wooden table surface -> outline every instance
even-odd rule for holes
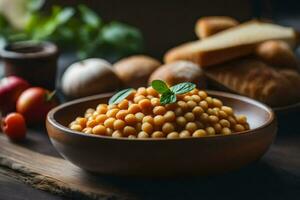
[[[297,199],[300,195],[300,130],[292,134],[280,133],[271,148],[261,160],[240,170],[215,177],[197,178],[174,180],[145,180],[105,177],[101,177],[113,187],[120,188],[129,192],[137,194],[137,196],[143,199],[199,199],[200,197],[212,199],[270,199]],[[9,177],[9,173],[5,173],[6,169],[0,168],[0,200],[39,199],[55,200],[65,198],[48,193],[35,189],[30,186],[20,182],[13,178]],[[50,143],[45,131],[40,129],[33,129],[28,133],[28,141],[20,145],[43,154],[60,157]]]

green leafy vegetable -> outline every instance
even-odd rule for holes
[[[84,5],[79,5],[77,8],[73,7],[67,7],[53,6],[50,14],[45,14],[39,10],[45,1],[46,0],[28,0],[27,3],[28,16],[29,16],[24,28],[20,30],[16,30],[12,26],[4,17],[0,16],[0,41],[2,45],[9,42],[14,42],[22,40],[34,40],[41,41],[45,40],[54,42],[62,49],[75,51],[80,59],[84,59],[90,57],[100,57],[108,59],[112,62],[125,56],[142,53],[143,49],[143,38],[141,32],[136,28],[123,23],[117,22],[104,23],[104,22],[98,14]]]
[[[195,89],[196,85],[193,83],[187,82],[183,82],[185,83],[182,83],[175,85],[170,88],[170,90],[176,94],[183,94],[188,92],[194,89]]]
[[[168,104],[175,103],[177,99],[176,96],[176,94],[169,90],[168,91],[162,94],[160,99],[160,103],[163,105]]]
[[[123,100],[131,94],[134,89],[130,88],[126,89],[120,91],[114,95],[109,99],[109,105],[114,104],[120,103]]]
[[[162,94],[160,100],[161,105],[175,103],[176,101],[176,95],[179,94],[183,94],[192,91],[196,86],[195,84],[188,82],[181,83],[173,86],[170,89],[166,84],[166,83],[160,80],[156,80],[152,81],[151,85],[158,93]]]
[[[158,93],[162,94],[168,91],[169,91],[169,89],[167,85],[161,80],[156,80],[152,81],[151,85]]]

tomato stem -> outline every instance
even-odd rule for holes
[[[56,90],[52,91],[51,93],[47,93],[46,96],[46,102],[50,102],[54,97],[56,94]]]

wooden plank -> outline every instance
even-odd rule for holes
[[[39,189],[74,199],[198,199],[199,197],[213,199],[219,199],[221,196],[234,199],[239,198],[247,193],[247,199],[256,199],[258,194],[263,199],[287,199],[300,195],[300,135],[280,138],[265,156],[262,160],[238,171],[215,177],[182,179],[160,180],[145,180],[100,176],[88,173],[60,158],[42,154],[29,150],[19,145],[9,142],[4,136],[0,136],[0,174],[19,180]],[[35,195],[31,197],[35,200]]]
[[[13,170],[16,174],[10,173],[11,176],[33,186],[33,187],[60,195],[81,199],[82,198],[92,198],[90,199],[107,198],[130,199],[131,197],[126,193],[103,184],[96,176],[91,175],[68,162],[62,159],[37,153],[12,143],[2,136],[0,136],[0,165]]]

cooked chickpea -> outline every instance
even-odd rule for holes
[[[157,106],[153,108],[153,113],[156,115],[163,115],[167,112],[166,111],[165,107],[161,106]]]
[[[138,133],[138,138],[149,138],[149,134],[146,132],[143,131]]]
[[[83,132],[88,134],[92,134],[92,128],[88,127],[86,128],[85,128],[82,130]]]
[[[167,137],[167,138],[172,139],[179,138],[179,133],[177,132],[172,132],[168,134]]]
[[[233,118],[235,117],[230,116],[227,118],[230,123],[230,124],[233,128],[236,124],[237,123],[235,119]]]
[[[195,131],[192,135],[192,137],[202,137],[206,136],[206,131],[202,129],[199,129]]]
[[[207,122],[208,120],[209,115],[206,113],[202,113],[200,117],[200,120],[204,122]]]
[[[135,135],[136,133],[136,129],[134,127],[130,126],[125,126],[123,130],[123,132],[124,136]]]
[[[194,115],[192,112],[187,112],[184,116],[185,119],[189,122],[194,121],[195,120],[195,116]]]
[[[100,135],[105,135],[106,133],[106,128],[102,125],[98,125],[94,127],[93,128],[92,130],[93,134]]]
[[[122,120],[121,120],[118,119],[114,121],[113,126],[115,130],[123,129],[125,126],[126,125],[124,121]]]
[[[221,134],[227,135],[231,134],[231,130],[227,127],[224,127],[223,129],[222,127]]]
[[[232,115],[233,113],[233,109],[227,106],[222,106],[221,109],[222,110],[228,115]]]
[[[140,87],[139,89],[138,87],[137,94],[140,95],[147,96],[147,91],[145,87]]]
[[[219,99],[215,98],[213,98],[213,106],[218,107],[222,107],[223,105],[223,104]]]
[[[191,133],[193,133],[196,129],[197,131],[197,127],[198,128],[196,123],[194,122],[188,122],[185,127],[185,129]]]
[[[192,113],[193,113],[195,117],[200,117],[203,112],[204,114],[204,110],[201,108],[203,107],[197,106],[193,108]]]
[[[247,122],[247,117],[244,115],[240,115],[236,117],[236,119],[237,123],[242,124],[246,124]]]
[[[128,109],[128,112],[134,114],[141,111],[140,108],[138,104],[131,104]]]
[[[131,139],[135,139],[137,137],[134,135],[129,135],[128,138]]]
[[[152,107],[152,105],[149,99],[144,99],[140,101],[139,102],[138,104],[139,106],[142,110],[147,109],[153,108]]]
[[[213,124],[217,123],[219,120],[219,118],[218,117],[214,115],[210,115],[208,118],[209,122]]]
[[[187,138],[191,137],[191,135],[189,131],[185,130],[184,130],[180,132],[179,137],[182,138]]]
[[[113,118],[109,118],[104,121],[104,126],[107,128],[113,128],[113,126],[115,119]]]
[[[159,98],[153,98],[149,101],[151,101],[152,106],[160,106],[160,102]]]
[[[199,106],[204,110],[207,110],[209,105],[208,104],[205,100],[203,100],[199,102]]]
[[[102,123],[108,118],[107,115],[103,114],[101,114],[97,116],[95,120],[98,124],[101,123]]]
[[[180,116],[184,113],[183,112],[182,108],[178,107],[175,109],[175,114],[176,116]]]
[[[121,131],[119,130],[117,130],[112,133],[112,137],[117,138],[121,138],[123,136]]]
[[[241,124],[237,124],[234,126],[234,130],[237,132],[241,132],[245,130],[244,126],[241,125]]]
[[[158,96],[158,94],[156,90],[151,87],[149,87],[145,90],[147,90],[147,94],[153,96],[154,97]]]
[[[82,127],[78,124],[74,124],[69,128],[76,131],[82,131]]]
[[[131,125],[135,124],[137,121],[137,120],[134,114],[129,114],[125,116],[125,122]]]
[[[191,98],[193,97],[186,95],[188,96],[184,96],[183,99],[183,100],[187,102],[193,99]]]
[[[93,127],[97,125],[98,123],[97,124],[96,120],[88,120],[87,123],[87,127]]]
[[[117,108],[117,105],[115,104],[110,104],[112,105],[108,105],[107,109],[110,110],[114,108]]]
[[[195,101],[191,100],[187,102],[188,107],[191,111],[196,105],[197,107],[197,103]]]
[[[164,136],[163,132],[159,131],[156,131],[152,133],[151,137],[154,138],[160,138],[164,137]]]
[[[79,117],[77,118],[76,119],[76,123],[80,125],[80,126],[84,128],[85,126],[86,128],[86,124],[87,120],[86,118]]]
[[[116,118],[119,119],[120,119],[124,120],[126,115],[127,115],[130,113],[126,110],[122,110],[118,111],[118,113],[116,114]]]
[[[147,122],[146,122],[142,124],[142,130],[147,133],[149,134],[153,132],[153,128],[152,124],[151,124]]]
[[[222,120],[223,119],[228,117],[227,113],[222,110],[220,110],[219,112],[219,116]]]
[[[112,136],[112,135],[114,131],[114,130],[110,128],[106,128],[106,135],[108,136]]]
[[[214,128],[212,127],[207,127],[206,130],[207,134],[210,135],[215,135],[215,133],[216,133]]]
[[[137,121],[142,122],[143,119],[145,115],[141,112],[139,112],[135,114],[135,117]]]
[[[162,126],[164,123],[165,122],[165,118],[161,115],[158,115],[154,117],[154,125],[157,126]]]
[[[176,122],[179,126],[184,127],[186,125],[187,121],[185,117],[181,116],[180,116],[176,118]]]
[[[188,106],[186,102],[184,101],[178,101],[177,104],[180,108],[184,111],[188,109]]]
[[[108,110],[106,114],[108,118],[109,117],[115,117],[116,115],[119,111],[119,109],[115,108],[114,109]]]
[[[163,124],[162,129],[163,133],[169,133],[174,131],[175,129],[174,125],[172,123],[166,122],[168,123]]]
[[[168,111],[164,114],[163,119],[164,117],[164,121],[169,122],[170,122],[174,121],[176,117],[174,112],[172,111]]]
[[[128,108],[129,104],[128,100],[126,99],[125,99],[118,104],[118,108],[124,110]]]
[[[231,107],[224,106],[221,100],[208,96],[206,92],[195,89],[184,94],[177,95],[177,102],[164,105],[160,104],[160,95],[156,90],[151,87],[141,87],[134,91],[127,97],[120,102],[116,104],[109,105],[105,104],[99,104],[96,109],[90,108],[86,110],[83,117],[78,117],[69,124],[70,129],[83,132],[87,134],[93,134],[109,136],[114,138],[125,137],[129,139],[142,138],[182,138],[212,136],[218,134],[226,135],[250,129],[247,121],[247,117],[243,115],[236,115]]]
[[[207,97],[207,93],[204,91],[199,91],[198,94],[201,98],[201,99],[205,99]]]
[[[229,128],[230,126],[230,122],[229,121],[225,119],[221,119],[219,123],[220,123],[222,127],[226,127]]]
[[[105,114],[107,112],[108,108],[109,107],[105,104],[101,104],[97,106],[96,111],[100,114]]]
[[[213,126],[216,132],[216,133],[220,133],[222,129],[222,127],[219,123],[215,123]]]
[[[197,103],[199,103],[201,100],[200,96],[196,95],[193,95],[191,96],[193,101]]]
[[[154,124],[154,120],[152,116],[145,116],[142,121],[143,123],[147,122],[151,124]]]
[[[146,97],[142,95],[137,95],[139,96],[135,96],[134,99],[134,103],[137,103],[142,100],[146,98]]]

